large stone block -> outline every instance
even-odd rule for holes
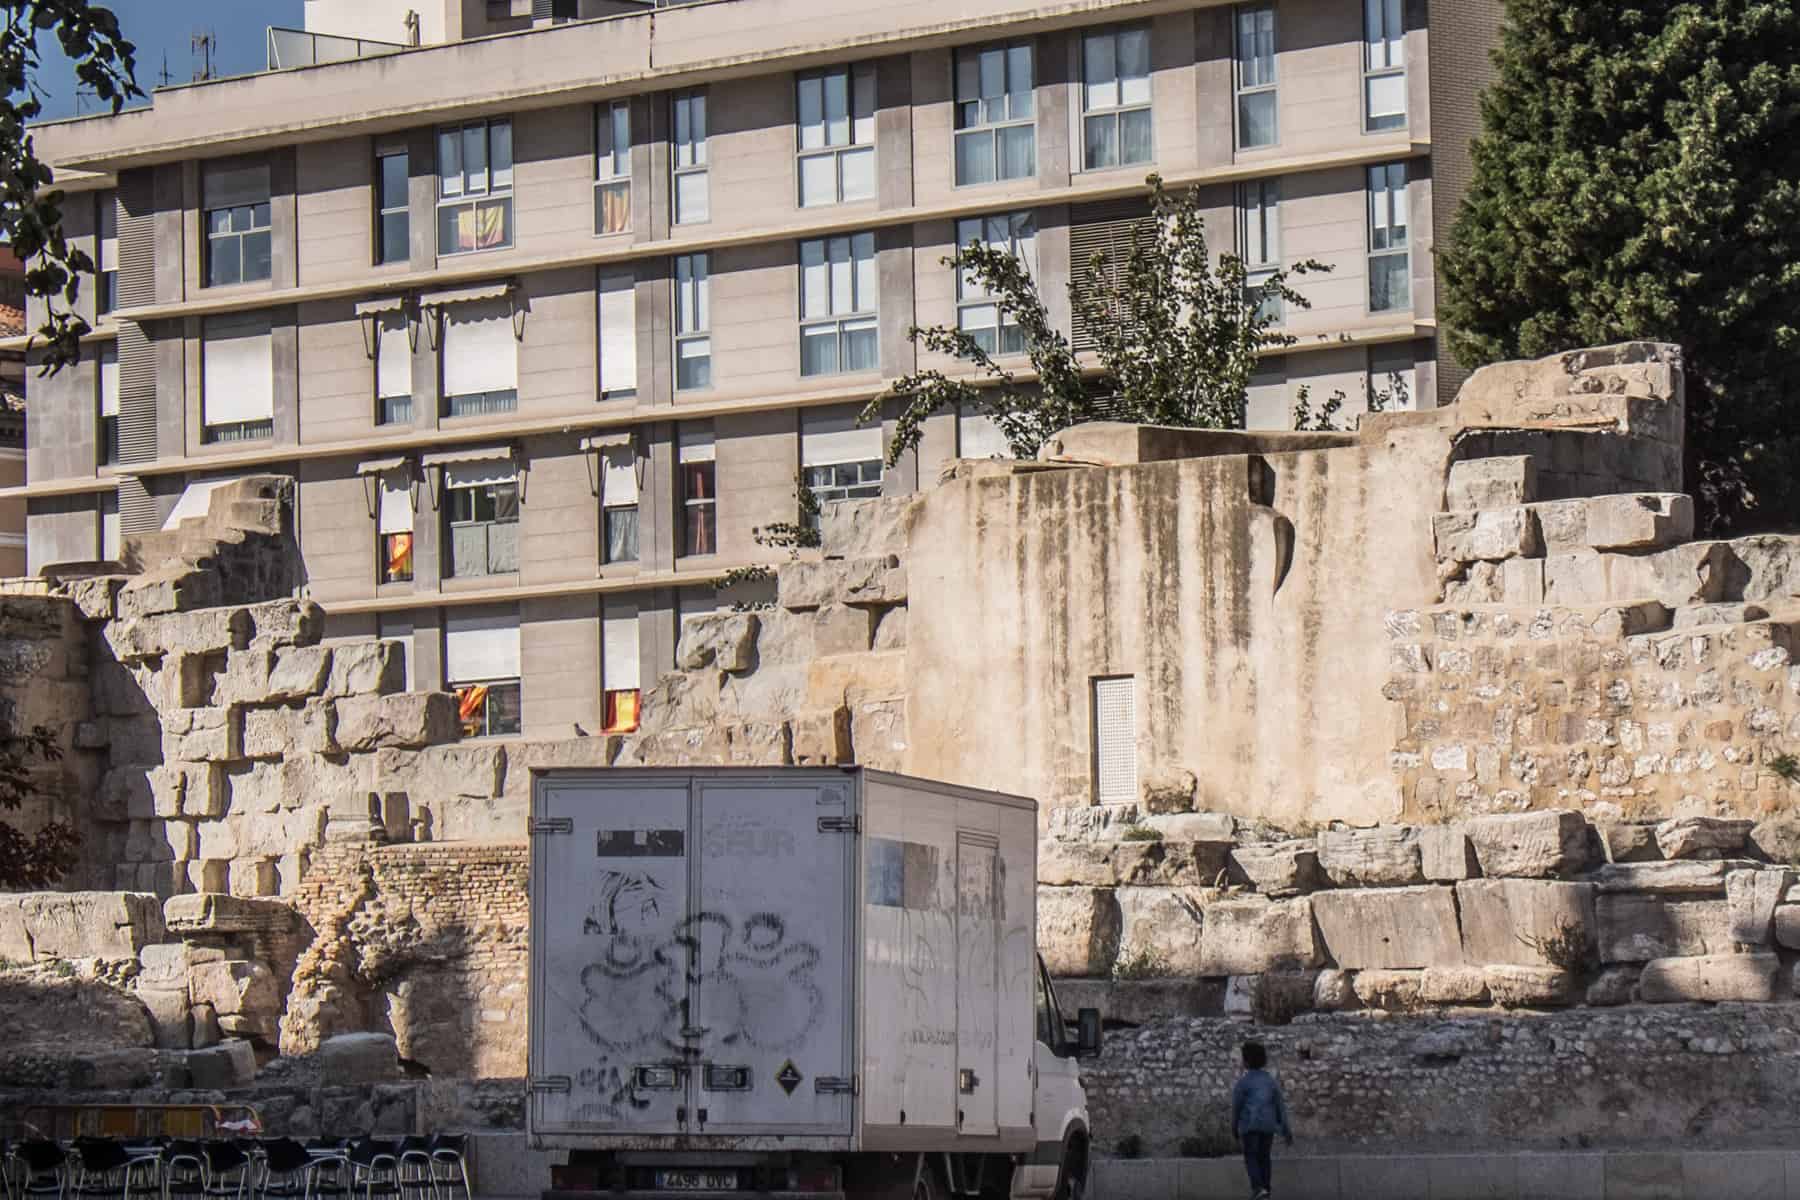
[[[401,1074],[396,1040],[392,1035],[376,1033],[348,1033],[325,1038],[315,1053],[322,1077],[331,1081],[336,1086],[382,1082],[398,1079]]]
[[[1077,887],[1039,887],[1037,893],[1038,945],[1049,972],[1056,977],[1088,978],[1110,976],[1119,951],[1123,916],[1113,889]]]
[[[58,958],[135,959],[144,946],[163,941],[165,934],[161,905],[156,896],[130,892],[0,893],[0,957],[27,962]]]
[[[1800,949],[1800,905],[1786,904],[1776,909],[1774,916],[1774,936],[1777,943],[1786,949]]]
[[[1432,825],[1418,828],[1422,872],[1427,880],[1433,882],[1455,882],[1468,879],[1480,873],[1468,836],[1460,826]]]
[[[1143,812],[1154,815],[1186,813],[1194,810],[1197,779],[1192,771],[1178,767],[1159,767],[1146,771],[1141,782],[1141,802]]]
[[[1501,964],[1484,967],[1484,973],[1489,993],[1496,1004],[1508,1008],[1530,1008],[1559,1007],[1574,1003],[1578,995],[1577,977],[1569,972],[1555,967]]]
[[[1584,878],[1602,892],[1652,892],[1657,893],[1724,894],[1727,875],[1733,870],[1759,867],[1758,863],[1742,860],[1715,860],[1707,861],[1652,862],[1608,864],[1597,869]]]
[[[1202,953],[1203,905],[1210,894],[1199,889],[1164,887],[1130,887],[1116,891],[1122,921],[1118,961],[1120,972],[1140,977],[1192,977],[1204,974]]]
[[[1530,506],[1537,516],[1547,554],[1561,554],[1586,549],[1610,551],[1658,549],[1692,539],[1694,516],[1691,498],[1679,493],[1645,493],[1641,494],[1612,494],[1534,504]]]
[[[406,691],[404,648],[401,642],[384,640],[337,645],[333,648],[329,674],[322,693],[328,698],[396,694]]]
[[[1667,859],[1716,859],[1738,854],[1743,850],[1756,823],[1752,820],[1694,816],[1688,816],[1665,821],[1657,826],[1656,835],[1659,848]]]
[[[1500,964],[1559,967],[1570,971],[1592,963],[1596,950],[1593,886],[1588,884],[1519,879],[1467,880],[1456,885],[1463,950],[1471,964]]]
[[[1732,950],[1729,905],[1725,900],[1672,898],[1654,894],[1603,893],[1595,898],[1596,928],[1600,958],[1607,963],[1645,962],[1666,957],[1724,954]]]
[[[1749,840],[1750,845],[1757,854],[1771,862],[1800,867],[1800,816],[1784,811],[1763,820],[1753,828]]]
[[[344,751],[355,752],[387,748],[417,748],[456,741],[460,733],[456,698],[448,692],[414,692],[391,695],[351,697],[338,701],[335,740]]]
[[[1373,969],[1356,972],[1352,981],[1356,1000],[1362,1007],[1389,1012],[1409,1012],[1418,1009],[1422,1001],[1424,971],[1417,970]]]
[[[1215,843],[1176,842],[1165,839],[1109,842],[1049,840],[1040,847],[1038,882],[1049,885],[1114,886],[1211,886],[1223,871],[1227,844]]]
[[[859,654],[870,650],[872,646],[876,615],[871,608],[828,603],[815,611],[815,645],[820,656],[843,654]]]
[[[333,669],[333,650],[322,646],[284,648],[273,655],[273,664],[268,674],[266,700],[272,702],[300,700],[319,695]]]
[[[756,651],[760,622],[756,613],[722,612],[687,618],[682,624],[676,658],[677,667],[684,671],[696,671],[711,667],[720,671],[738,673],[752,670],[756,664]],[[861,649],[868,649],[866,641]]]
[[[1536,558],[1542,555],[1542,543],[1534,513],[1524,505],[1483,511],[1442,513],[1433,517],[1433,530],[1437,559],[1453,562],[1500,561],[1513,558]]]
[[[1775,910],[1785,896],[1792,873],[1780,867],[1760,870],[1741,870],[1727,873],[1727,896],[1730,920],[1730,937],[1741,945],[1761,947],[1769,945],[1773,939]]]
[[[1585,869],[1589,861],[1589,827],[1581,813],[1568,810],[1551,810],[1489,815],[1472,818],[1464,827],[1472,844],[1483,875],[1489,877],[1553,878],[1573,874]]]
[[[825,557],[841,559],[889,558],[906,552],[911,525],[923,499],[917,494],[868,500],[849,500],[822,504],[820,518],[821,548]]]
[[[842,704],[855,709],[869,703],[904,699],[906,694],[906,652],[872,653],[833,656],[814,660],[807,668],[805,699],[802,708],[827,708]]]
[[[162,904],[162,910],[169,932],[183,934],[285,933],[296,927],[295,910],[279,902],[253,900],[218,894],[174,896]]]
[[[172,756],[184,762],[228,762],[242,759],[242,710],[236,707],[208,707],[190,710],[185,732],[173,737]]]
[[[1780,997],[1780,959],[1773,953],[1750,953],[1655,959],[1646,964],[1639,981],[1639,994],[1645,1003],[1719,1002],[1769,1002]]]
[[[1301,897],[1288,900],[1246,899],[1223,900],[1204,905],[1199,974],[1206,976],[1257,975],[1267,972],[1303,970],[1320,966],[1322,961],[1309,898]]]
[[[801,561],[784,564],[778,571],[778,604],[791,611],[819,608],[833,603],[887,605],[904,602],[906,598],[905,572],[894,555],[879,555],[854,559],[827,559],[816,562]]]
[[[247,708],[242,711],[241,753],[244,758],[259,759],[282,758],[298,749],[297,729],[299,710],[284,708]]]
[[[191,1085],[200,1090],[229,1090],[249,1085],[254,1081],[256,1073],[255,1052],[247,1040],[231,1039],[205,1049],[189,1051],[185,1061]]]
[[[1536,499],[1537,472],[1535,459],[1527,455],[1462,460],[1452,464],[1447,475],[1445,506],[1451,512],[1511,507],[1529,503]]]
[[[1408,826],[1382,826],[1371,829],[1333,830],[1322,831],[1317,838],[1318,861],[1333,883],[1340,887],[1400,887],[1425,882],[1417,830]]]
[[[187,1050],[191,1044],[191,1010],[190,1001],[183,976],[178,987],[150,986],[140,981],[134,993],[149,1015],[154,1047],[165,1050]]]
[[[1563,353],[1536,360],[1505,361],[1479,368],[1458,392],[1455,417],[1462,428],[1607,430],[1616,435],[1630,435],[1679,447],[1683,436],[1684,406],[1681,349],[1673,344],[1635,342]]]
[[[209,1004],[219,1016],[242,1015],[259,1020],[274,1021],[280,1014],[282,999],[276,979],[268,967],[258,962],[239,960],[222,960],[191,965],[188,977],[189,992],[193,1002]]]
[[[1312,895],[1313,911],[1325,949],[1335,966],[1351,970],[1417,968],[1463,965],[1464,961],[1453,890],[1449,887],[1427,886],[1370,890],[1323,891]]]
[[[833,708],[797,714],[790,723],[793,759],[796,765],[838,765],[854,761],[851,711],[842,705]]]
[[[1327,881],[1319,864],[1315,843],[1308,839],[1275,843],[1237,845],[1230,852],[1231,866],[1259,893],[1276,897],[1306,894],[1325,886]]]
[[[118,592],[116,603],[118,619],[127,620],[153,615],[185,612],[216,607],[220,602],[220,578],[215,570],[176,563],[154,569],[132,578]]]
[[[245,644],[274,649],[286,646],[312,646],[320,643],[325,625],[325,611],[314,601],[285,599],[248,606],[241,611],[248,623],[249,640]]]
[[[1489,995],[1484,970],[1478,966],[1427,968],[1421,975],[1419,998],[1427,1004],[1473,1005],[1484,1003]]]

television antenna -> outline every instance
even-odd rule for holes
[[[197,64],[193,78],[196,83],[215,78],[214,59],[217,49],[216,33],[210,29],[195,31],[190,39],[191,51]]]

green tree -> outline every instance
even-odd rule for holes
[[[29,835],[6,821],[0,819],[0,889],[45,888],[57,883],[75,864],[80,837],[72,826],[59,820],[45,823]],[[38,725],[26,733],[0,731],[0,812],[16,811],[38,792],[32,766],[34,757],[52,763],[63,757],[49,729]]]
[[[1207,428],[1243,428],[1248,388],[1261,350],[1292,345],[1297,339],[1278,330],[1275,302],[1306,309],[1310,304],[1288,283],[1290,277],[1327,269],[1312,260],[1272,273],[1263,283],[1250,287],[1244,262],[1233,254],[1210,255],[1197,189],[1171,192],[1158,175],[1150,175],[1152,219],[1134,231],[1132,247],[1122,262],[1097,253],[1070,289],[1071,304],[1094,336],[1101,371],[1091,378],[1084,372],[1067,337],[1053,325],[1032,276],[1012,253],[973,242],[944,263],[959,269],[998,301],[1009,325],[1017,325],[1034,378],[1023,379],[1003,367],[971,335],[949,326],[913,327],[908,336],[924,349],[971,364],[976,371],[951,375],[937,368],[912,372],[863,409],[863,422],[877,422],[889,401],[901,402],[888,463],[917,446],[930,414],[958,408],[991,416],[1018,456],[1031,457],[1054,432],[1081,421],[1104,419]]]
[[[82,0],[16,0],[5,5],[0,18],[0,235],[27,264],[26,294],[46,301],[47,317],[36,333],[44,340],[44,366],[52,371],[79,359],[79,339],[90,327],[70,308],[77,300],[83,276],[96,270],[91,257],[68,242],[62,226],[62,193],[53,188],[54,172],[37,157],[27,125],[42,113],[41,98],[34,82],[40,65],[37,37],[50,34],[73,64],[78,83],[117,112],[128,98],[140,94],[134,82],[134,46],[123,38],[116,16],[108,9]]]
[[[1641,337],[1680,343],[1689,369],[1688,480],[1712,525],[1767,525],[1795,517],[1794,451],[1800,447],[1800,395],[1789,385],[1800,365],[1800,254],[1800,5],[1791,0],[1631,0],[1507,0],[1495,84],[1483,99],[1484,131],[1473,145],[1474,177],[1441,260],[1441,307],[1452,353],[1467,366]]]

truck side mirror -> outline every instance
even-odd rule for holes
[[[1077,1058],[1092,1058],[1100,1055],[1102,1042],[1102,1024],[1100,1011],[1096,1008],[1081,1008],[1078,1013],[1077,1024],[1078,1028],[1076,1054]]]

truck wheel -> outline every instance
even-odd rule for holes
[[[1086,1144],[1080,1137],[1072,1140],[1065,1149],[1060,1167],[1056,1189],[1053,1194],[1054,1200],[1084,1200],[1087,1193],[1088,1173],[1088,1164]]]

